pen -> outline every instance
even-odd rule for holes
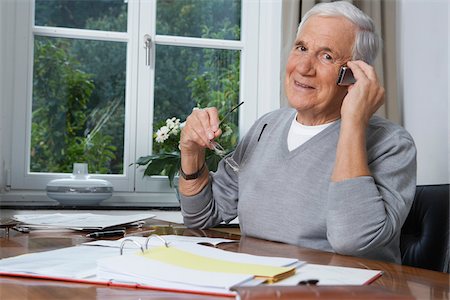
[[[86,235],[86,237],[91,238],[108,237],[119,236],[124,236],[125,234],[125,230],[112,230],[110,231],[104,231],[94,232]]]
[[[12,226],[12,229],[22,233],[29,233],[30,231],[31,230],[27,227],[18,226],[14,226],[13,228]]]

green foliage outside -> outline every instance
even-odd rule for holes
[[[89,116],[88,107],[89,100],[95,87],[90,75],[79,69],[79,62],[67,54],[66,50],[68,45],[62,41],[55,43],[36,39],[35,46],[34,77],[31,152],[31,164],[30,168],[32,172],[66,172],[71,173],[73,162],[88,162],[90,169],[103,173],[107,173],[109,169],[109,163],[114,157],[115,147],[111,145],[112,137],[99,133],[92,136],[85,136],[86,125]]]
[[[85,162],[89,164],[89,172],[103,174],[123,174],[125,98],[126,58],[126,43],[41,37],[36,35],[34,54],[33,104],[31,154],[30,168],[31,172],[71,172],[73,162]],[[79,28],[126,31],[127,17],[126,5],[121,1],[113,0],[89,1],[37,1],[36,2],[36,25],[61,26]],[[83,93],[87,77],[90,83],[89,92]],[[60,136],[58,142],[53,143],[51,136]],[[77,131],[69,129],[76,123]],[[50,109],[53,105],[58,105],[58,110]]]

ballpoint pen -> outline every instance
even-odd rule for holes
[[[125,234],[125,230],[112,230],[110,231],[102,231],[90,233],[86,235],[86,237],[91,238],[107,237],[120,236],[124,236]]]
[[[12,229],[22,233],[30,233],[30,228],[22,226],[15,226],[13,227],[12,228]]]

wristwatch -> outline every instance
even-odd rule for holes
[[[193,180],[199,178],[202,174],[206,168],[206,163],[204,163],[200,169],[196,172],[192,174],[185,174],[180,166],[180,174],[183,179],[188,180]]]

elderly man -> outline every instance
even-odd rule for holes
[[[180,186],[182,210],[186,226],[197,228],[207,228],[239,217],[242,234],[307,247],[344,254],[396,262],[400,262],[399,235],[413,200],[416,182],[416,152],[413,139],[403,128],[373,114],[384,102],[384,91],[371,64],[376,56],[379,42],[371,19],[351,4],[341,1],[318,4],[307,13],[300,24],[294,46],[289,55],[286,69],[285,88],[291,108],[283,108],[264,115],[253,126],[230,156],[221,161],[216,173],[208,173],[204,163],[204,149],[213,147],[220,134],[218,114],[215,108],[196,110],[189,116],[181,135],[180,146],[182,158]],[[349,86],[339,86],[336,82],[340,68],[345,65],[353,71],[356,82]],[[226,159],[231,159],[238,168],[232,166]]]

